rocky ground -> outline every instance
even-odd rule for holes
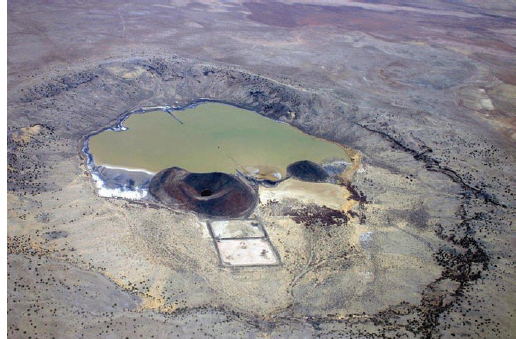
[[[12,337],[155,337],[329,337],[448,337],[509,338],[515,333],[514,246],[515,128],[515,7],[505,2],[415,3],[408,6],[393,0],[322,6],[299,3],[237,3],[219,4],[154,2],[129,4],[122,2],[8,2],[8,182],[8,335]],[[355,167],[347,173],[348,203],[339,210],[289,198],[260,203],[253,216],[262,222],[282,261],[278,267],[221,268],[207,226],[196,215],[98,195],[81,151],[85,136],[112,124],[126,112],[139,107],[193,103],[204,98],[232,103],[294,126],[310,134],[339,143],[354,151]]]

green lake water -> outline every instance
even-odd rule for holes
[[[131,169],[142,169],[152,172],[157,172],[168,167],[177,166],[192,172],[211,172],[215,171],[234,173],[248,166],[273,166],[278,168],[284,177],[288,164],[301,160],[309,160],[318,163],[330,160],[343,160],[349,163],[350,159],[344,148],[336,144],[307,135],[289,125],[277,122],[259,115],[251,111],[219,103],[204,103],[190,109],[172,112],[184,125],[180,123],[166,112],[158,111],[130,115],[123,124],[128,130],[117,132],[108,130],[89,138],[89,148],[96,164]]]

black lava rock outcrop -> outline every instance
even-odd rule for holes
[[[152,178],[149,188],[151,195],[163,203],[173,207],[178,207],[185,210],[193,211],[202,215],[213,217],[225,217],[234,218],[243,216],[251,212],[255,207],[257,200],[257,196],[255,192],[251,187],[235,176],[219,172],[203,173],[193,173],[177,167],[173,167],[161,171]]]
[[[319,165],[313,162],[306,160],[301,160],[303,161],[298,161],[291,164],[287,167],[287,175],[299,180],[311,182],[322,182],[326,181],[329,177],[328,173]]]

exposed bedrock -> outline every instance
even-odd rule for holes
[[[164,170],[155,175],[151,181],[149,190],[152,195],[164,204],[174,207],[178,207],[185,210],[193,211],[202,215],[214,217],[240,217],[252,212],[256,204],[257,199],[257,195],[251,187],[235,176],[219,172],[205,173],[193,173],[177,167],[173,167]]]

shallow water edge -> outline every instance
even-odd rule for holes
[[[140,199],[145,198],[147,194],[148,182],[157,171],[140,168],[108,165],[104,163],[96,164],[94,156],[90,149],[90,139],[95,136],[106,131],[110,131],[119,132],[128,130],[128,127],[124,126],[124,122],[134,114],[142,114],[150,112],[160,111],[170,114],[173,119],[182,124],[184,123],[173,113],[194,108],[202,104],[209,103],[218,103],[245,110],[253,113],[260,117],[289,126],[294,130],[310,138],[335,145],[341,148],[347,159],[340,159],[320,164],[331,174],[336,174],[346,168],[352,161],[346,148],[335,142],[313,136],[286,122],[272,119],[257,112],[246,108],[242,105],[238,105],[218,100],[202,99],[193,103],[183,106],[168,105],[160,106],[137,107],[121,115],[113,125],[101,129],[86,136],[83,143],[82,152],[86,157],[86,166],[91,174],[100,195],[105,196],[122,197],[132,199]],[[245,176],[246,170],[241,171],[236,166],[236,174]],[[281,174],[277,179],[285,180],[284,173],[282,178]],[[228,172],[229,171],[217,169],[212,171]]]

